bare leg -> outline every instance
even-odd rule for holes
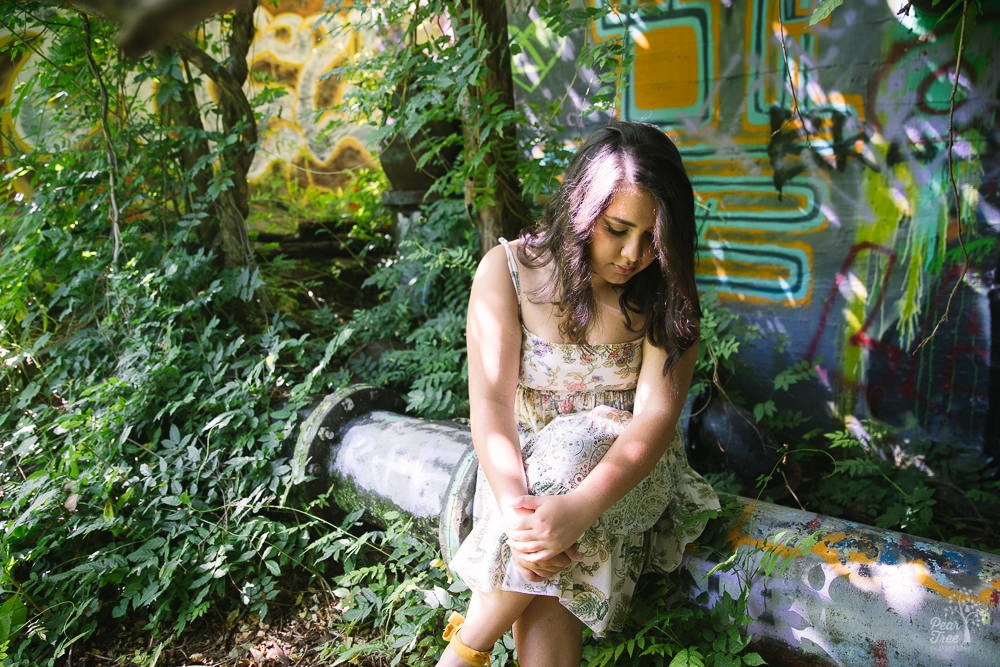
[[[513,632],[520,667],[580,667],[582,656],[582,624],[575,616],[559,603],[557,598],[549,596],[537,596],[514,623]]]
[[[525,611],[536,597],[529,594],[501,591],[483,593],[473,591],[469,607],[465,616],[466,620],[459,633],[461,641],[471,648],[478,651],[489,651],[495,643]],[[467,663],[451,650],[447,648],[436,663],[437,667],[468,667]]]

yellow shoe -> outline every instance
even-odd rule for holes
[[[474,667],[491,666],[490,651],[477,651],[469,647],[460,639],[459,632],[465,620],[463,616],[457,612],[452,612],[443,634],[443,639],[449,642],[450,648],[463,660]]]

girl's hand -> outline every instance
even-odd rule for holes
[[[573,546],[596,519],[584,508],[580,507],[571,491],[565,495],[547,496],[536,496],[526,495],[513,498],[508,501],[508,507],[513,511],[508,514],[508,543],[520,562],[537,563],[547,561],[567,552],[575,554]]]
[[[580,559],[574,546],[551,558],[543,559],[533,554],[523,554],[516,545],[511,545],[509,538],[508,543],[511,547],[512,558],[524,577],[530,582],[541,582],[553,576]],[[522,503],[524,496],[519,496],[501,504],[504,521],[507,527],[508,538],[511,531],[520,530],[519,526],[523,525],[522,519],[530,517],[534,512],[533,508]]]

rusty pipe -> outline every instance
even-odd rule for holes
[[[997,555],[736,496],[726,497],[727,510],[686,553],[681,566],[689,572],[711,606],[726,591],[735,596],[748,585],[748,607],[755,646],[772,664],[925,667],[992,667],[1000,663],[1000,559]],[[363,505],[376,521],[392,510],[413,517],[414,534],[432,543],[436,540],[447,560],[469,529],[476,468],[469,429],[466,422],[425,420],[402,415],[402,401],[390,392],[363,385],[350,387],[325,397],[305,420],[293,454],[294,467],[314,494],[331,489],[335,503],[348,510]],[[668,538],[654,530],[651,566],[654,571],[666,571],[656,546]],[[732,555],[732,566],[719,571],[717,565]]]

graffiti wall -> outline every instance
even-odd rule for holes
[[[589,87],[572,63],[583,42],[621,37],[636,48],[618,113],[623,118],[655,123],[677,140],[696,188],[703,251],[699,272],[700,286],[762,328],[766,335],[747,350],[746,387],[768,394],[775,374],[804,359],[817,368],[818,380],[776,400],[830,419],[874,417],[936,441],[960,444],[957,466],[973,469],[1000,452],[1000,344],[993,342],[1000,330],[998,165],[1000,70],[993,62],[1000,39],[1000,12],[987,3],[975,26],[961,23],[961,12],[933,13],[930,1],[848,0],[821,24],[809,26],[813,0],[668,0],[638,3],[629,13],[618,2],[589,1],[607,11],[587,34],[559,38],[537,21],[529,3],[510,0],[511,35],[520,47],[514,66],[519,97],[564,100],[566,127],[580,135],[599,118],[581,117]],[[251,64],[257,78],[283,87],[285,93],[262,112],[262,143],[250,174],[253,180],[275,175],[306,186],[335,188],[349,169],[371,161],[365,127],[330,128],[329,115],[315,112],[342,98],[344,83],[330,72],[361,47],[363,37],[338,30],[337,16],[324,12],[324,0],[262,2]],[[23,150],[47,135],[41,115],[22,105],[22,117],[0,119],[4,131]],[[30,56],[20,62],[0,62],[0,93],[5,101],[18,81],[31,76]]]
[[[258,106],[261,140],[248,176],[253,181],[269,176],[292,181],[301,186],[334,189],[349,180],[349,170],[374,162],[366,143],[368,132],[366,127],[335,127],[331,125],[333,111],[323,111],[342,99],[344,83],[331,72],[357,51],[361,37],[339,29],[336,15],[325,10],[326,0],[281,0],[262,4],[255,14],[256,32],[250,60],[251,72],[247,86],[248,96],[252,97],[267,87],[279,92],[267,97],[271,100]],[[56,152],[64,142],[78,142],[86,137],[53,131],[54,115],[51,100],[37,100],[29,95],[19,102],[17,117],[0,114],[0,131],[5,140],[0,143],[0,152],[39,150]],[[31,80],[45,55],[46,35],[30,35],[34,48],[0,52],[0,105],[7,111],[20,85]],[[0,28],[0,47],[12,38]],[[147,78],[140,86],[153,86]],[[203,97],[213,93],[209,90],[201,90]]]
[[[333,189],[347,182],[349,171],[373,160],[367,145],[368,128],[337,126],[331,123],[335,115],[329,108],[342,100],[345,83],[332,72],[358,51],[361,36],[340,29],[337,15],[325,11],[326,0],[283,0],[279,2],[262,3],[256,14],[257,31],[251,58],[252,80],[255,87],[280,87],[283,93],[259,112],[262,123],[260,130],[262,140],[249,175],[250,180],[260,179],[269,172],[294,181],[304,186]]]
[[[820,373],[814,386],[785,399],[813,413],[876,418],[935,440],[961,444],[956,465],[979,469],[985,456],[996,456],[996,431],[988,432],[990,415],[1000,410],[993,336],[1000,311],[994,310],[1000,225],[997,154],[1000,71],[994,64],[1000,32],[1000,12],[963,27],[960,12],[934,13],[917,8],[931,5],[880,0],[848,0],[823,23],[809,26],[813,2],[792,0],[672,1],[646,5],[628,16],[612,9],[594,28],[598,38],[622,35],[635,41],[635,57],[619,112],[623,118],[656,123],[679,141],[699,199],[703,246],[699,284],[761,326],[766,335],[748,356],[753,376],[744,381],[765,391],[776,372],[807,359]]]

